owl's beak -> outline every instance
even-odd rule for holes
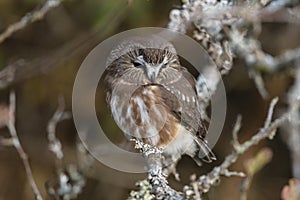
[[[156,79],[156,77],[153,73],[152,76],[151,74],[149,78],[152,83],[154,83]]]
[[[146,70],[148,79],[152,82],[150,83],[155,83],[156,80],[158,76],[161,66],[162,65],[146,65]]]

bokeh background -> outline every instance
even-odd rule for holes
[[[30,25],[14,34],[0,45],[0,70],[17,61],[27,62],[26,69],[17,75],[15,80],[11,85],[0,90],[0,104],[8,104],[8,92],[12,89],[16,91],[17,101],[16,128],[22,144],[29,157],[35,179],[45,199],[51,199],[46,193],[45,183],[55,176],[55,158],[48,148],[46,128],[49,120],[57,108],[58,96],[62,95],[66,103],[66,109],[71,111],[72,89],[77,70],[85,57],[92,48],[108,37],[125,30],[140,27],[167,27],[170,9],[180,6],[180,1],[140,0],[127,1],[123,0],[66,0],[58,7],[52,10],[41,20]],[[227,115],[224,129],[218,142],[213,150],[219,159],[215,163],[207,164],[200,168],[189,157],[185,157],[179,162],[178,169],[182,180],[178,183],[171,175],[169,184],[177,189],[181,189],[183,185],[188,183],[190,175],[194,173],[199,175],[209,171],[223,160],[225,156],[231,152],[231,132],[237,115],[241,114],[243,118],[240,136],[241,141],[247,140],[263,126],[264,120],[270,100],[263,100],[252,82],[248,77],[246,67],[242,61],[236,58],[232,72],[224,78],[227,95]],[[240,158],[232,168],[243,172],[245,161],[253,156],[263,147],[269,147],[273,153],[272,161],[255,175],[249,193],[249,200],[280,199],[281,188],[292,178],[289,152],[284,142],[284,137],[280,133],[271,141],[266,140],[254,147]],[[86,187],[77,199],[91,200],[100,199],[109,200],[126,199],[130,191],[135,188],[134,182],[145,178],[147,174],[127,174],[108,168],[95,160],[88,174]],[[32,200],[33,196],[21,160],[13,147],[0,146],[0,200]],[[273,55],[277,55],[287,49],[299,46],[300,42],[300,25],[274,21],[263,23],[260,39],[264,50]],[[43,4],[43,0],[0,0],[0,32],[4,31],[7,26],[17,21],[25,14]],[[64,164],[77,163],[76,143],[77,133],[71,118],[58,124],[57,131],[57,136],[62,142],[64,154]],[[281,100],[277,110],[277,115],[284,106],[285,94],[293,81],[288,73],[264,76],[267,88],[271,97],[279,96]],[[212,189],[206,197],[210,199],[233,200],[239,198],[240,178],[222,178],[221,183]],[[118,131],[113,128],[105,133],[113,140],[118,141],[121,136],[115,133]],[[107,107],[103,101],[98,101],[97,109],[100,113]],[[8,130],[3,127],[0,132],[0,137],[9,137]],[[105,126],[114,127],[112,120],[104,120]],[[99,92],[100,99],[103,94]]]

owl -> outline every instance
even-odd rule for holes
[[[162,148],[165,155],[177,158],[184,154],[210,162],[216,158],[208,146],[205,137],[207,132],[202,120],[199,108],[199,100],[196,90],[196,81],[192,74],[189,73],[187,69],[181,65],[175,49],[171,43],[161,39],[153,38],[149,40],[142,38],[137,39],[124,42],[111,52],[106,69],[104,80],[106,91],[106,99],[114,119],[127,138],[135,138],[145,143]]]

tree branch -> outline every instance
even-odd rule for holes
[[[282,125],[285,121],[289,120],[291,113],[298,109],[300,105],[300,101],[295,102],[291,110],[272,122],[271,121],[276,103],[278,102],[278,98],[274,98],[270,104],[268,114],[263,127],[250,139],[244,143],[240,144],[238,140],[237,134],[241,126],[241,119],[239,116],[233,130],[233,150],[220,165],[215,167],[212,171],[205,175],[200,176],[197,180],[195,177],[191,183],[183,188],[183,192],[179,192],[174,190],[169,186],[165,176],[162,172],[162,167],[161,163],[162,155],[162,150],[136,140],[134,140],[136,144],[136,148],[140,150],[147,160],[149,164],[148,177],[147,181],[152,187],[140,187],[140,191],[131,193],[130,199],[141,199],[136,195],[133,194],[147,193],[148,192],[143,190],[151,190],[150,194],[155,194],[155,198],[162,199],[197,199],[209,191],[211,187],[219,183],[221,176],[229,177],[234,176],[245,177],[245,173],[230,171],[229,168],[232,164],[236,162],[240,155],[246,152],[251,147],[257,144],[262,140],[267,138],[272,139],[274,136],[278,127]]]
[[[36,200],[41,200],[43,199],[37,186],[33,177],[32,171],[28,160],[28,157],[23,148],[18,137],[17,132],[15,126],[15,119],[16,101],[15,93],[10,91],[9,101],[10,102],[9,107],[9,111],[7,127],[11,136],[12,145],[14,146],[18,153],[20,157],[21,158],[26,172],[27,178],[32,189],[34,193],[35,197]]]

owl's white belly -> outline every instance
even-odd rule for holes
[[[165,154],[174,155],[179,155],[186,154],[192,157],[193,157],[197,149],[197,147],[192,136],[183,126],[179,125],[180,126],[176,136],[174,138],[169,144],[164,147],[164,152]]]

